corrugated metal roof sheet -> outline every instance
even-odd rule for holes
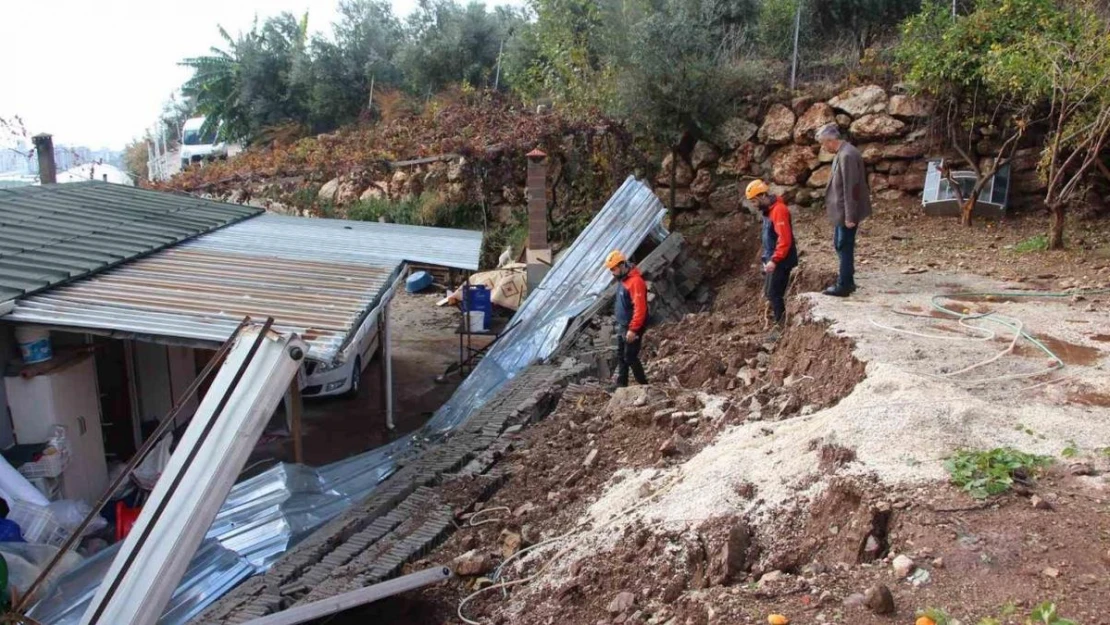
[[[185,247],[219,251],[227,251],[324,261],[356,262],[391,266],[404,261],[468,270],[478,270],[483,237],[482,232],[476,231],[330,219],[311,219],[267,214],[188,242]]]
[[[0,189],[0,302],[39,291],[45,288],[113,266],[260,213],[261,209],[211,201],[184,195],[164,193],[91,181],[69,184]]]
[[[331,261],[324,262],[289,258],[266,258],[234,252],[173,248],[91,277],[17,301],[7,320],[46,325],[221,343],[229,337],[245,314],[259,320],[273,315],[277,332],[297,332],[309,345],[309,355],[320,360],[333,360],[367,311],[373,306],[399,266],[387,267]]]

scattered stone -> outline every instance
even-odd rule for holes
[[[677,169],[675,169],[675,161],[672,154],[668,153],[664,159],[662,165],[661,170],[656,180],[659,185],[669,186],[671,183],[671,177],[672,169],[674,169],[675,180],[674,183],[677,187],[687,187],[693,182],[695,175],[695,171],[685,159],[681,156],[678,157]]]
[[[611,614],[620,614],[626,612],[635,606],[636,599],[633,593],[626,591],[622,591],[614,597],[607,607],[607,611]]]
[[[691,447],[688,441],[680,435],[676,433],[659,447],[659,452],[664,456],[680,456],[690,453]]]
[[[929,117],[931,112],[931,103],[927,100],[923,98],[905,95],[894,95],[890,99],[888,104],[887,111],[892,116],[911,119],[919,119]]]
[[[943,569],[945,565],[945,561],[944,561],[943,557],[938,557],[934,559],[933,558],[932,563],[933,567],[937,569]]]
[[[878,540],[873,535],[869,534],[865,542],[864,550],[864,554],[868,556],[873,560],[878,556],[881,550],[881,546]]]
[[[785,574],[779,570],[772,570],[762,575],[759,580],[759,586],[762,587],[768,584],[772,584],[781,581]]]
[[[583,467],[589,468],[595,466],[597,461],[599,450],[595,448],[590,451],[587,455],[583,462]]]
[[[1071,475],[1076,476],[1090,476],[1096,474],[1093,468],[1090,464],[1083,462],[1074,462],[1069,465],[1068,470]]]
[[[796,119],[793,110],[781,104],[775,104],[769,110],[757,135],[760,142],[766,145],[783,145],[789,143],[792,139],[792,135]]]
[[[931,580],[931,575],[929,571],[922,568],[918,568],[909,576],[908,581],[916,587],[919,587],[928,584]]]
[[[584,475],[585,473],[583,469],[578,469],[572,473],[564,480],[563,485],[568,488],[571,488],[577,484]]]
[[[1033,495],[1030,499],[1030,502],[1033,508],[1040,510],[1052,510],[1053,508],[1052,504],[1041,497],[1037,495]]]
[[[892,567],[895,574],[899,579],[907,577],[915,568],[915,564],[913,560],[907,556],[903,555],[899,555],[892,561]]]
[[[488,554],[473,549],[453,559],[452,567],[456,575],[465,577],[481,575],[488,572],[493,568],[491,559]]]
[[[522,537],[520,534],[506,530],[501,531],[502,551],[503,558],[508,558],[520,550],[522,543]]]
[[[752,542],[751,530],[746,522],[740,521],[733,526],[722,551],[719,557],[722,564],[722,578],[720,582],[726,584],[739,578],[741,574],[749,570],[752,563],[749,556]]]
[[[720,154],[715,147],[708,143],[700,140],[695,146],[691,156],[692,165],[695,170],[699,170],[717,164],[720,158]]]
[[[516,517],[520,517],[525,515],[533,511],[536,507],[532,502],[526,502],[519,507],[512,513]]]
[[[913,267],[907,267],[903,269],[902,274],[922,274],[927,273],[928,269],[924,268]]]
[[[884,113],[864,116],[853,122],[849,131],[853,138],[865,141],[891,139],[904,134],[907,129],[906,124]]]
[[[661,599],[664,604],[671,604],[681,596],[685,589],[685,581],[681,576],[677,576],[666,586],[662,594]]]
[[[814,144],[816,131],[830,124],[836,123],[836,114],[832,107],[825,103],[819,102],[811,106],[800,117],[794,130],[794,139],[796,143],[805,145]]]
[[[893,614],[895,611],[895,603],[891,592],[887,586],[883,585],[876,585],[868,590],[864,596],[864,605],[871,611],[876,614],[881,615]]]
[[[874,85],[869,85],[848,90],[831,99],[828,104],[835,109],[857,118],[870,114],[880,113],[886,111],[889,99],[886,93],[881,87]]]
[[[831,179],[831,174],[832,170],[831,165],[824,165],[813,172],[807,180],[807,185],[814,188],[826,187]]]
[[[721,135],[726,146],[731,149],[736,149],[753,138],[760,127],[744,118],[732,118],[724,123],[721,129]]]
[[[745,366],[737,372],[736,377],[742,381],[746,387],[754,383],[755,378],[755,374],[750,367]]]
[[[842,603],[846,608],[859,607],[865,607],[867,603],[867,598],[865,594],[861,593],[853,593],[844,599]]]
[[[1047,567],[1041,571],[1041,574],[1046,577],[1053,578],[1053,579],[1058,578],[1060,574],[1059,570],[1053,567]]]

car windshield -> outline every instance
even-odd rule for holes
[[[199,129],[188,129],[183,132],[183,143],[186,145],[203,145],[215,143],[216,137],[215,138],[216,132],[214,128],[211,131],[202,137]]]

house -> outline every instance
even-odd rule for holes
[[[10,419],[0,419],[0,445],[44,442],[52,423],[65,425],[80,477],[62,479],[62,496],[92,500],[107,486],[107,460],[129,458],[149,431],[175,406],[219,345],[229,337],[245,316],[258,320],[273,316],[275,330],[299,334],[310,347],[298,389],[308,396],[348,388],[375,352],[389,363],[388,305],[411,263],[468,271],[477,270],[482,240],[481,232],[270,215],[253,208],[93,181],[0,190],[0,358]],[[13,356],[17,335],[26,347],[47,333],[54,357],[47,362],[26,364]],[[177,414],[183,424],[197,407],[195,398]]]

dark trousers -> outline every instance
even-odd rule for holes
[[[629,381],[629,372],[630,368],[636,381],[643,386],[648,383],[639,355],[644,340],[642,331],[637,340],[633,342],[626,342],[626,330],[618,329],[619,333],[617,349],[618,361],[618,375],[617,386],[626,387]]]
[[[856,289],[854,278],[854,258],[857,228],[848,228],[842,224],[835,227],[834,238],[834,247],[839,257],[839,271],[837,287],[841,289]]]
[[[765,275],[764,293],[771,305],[775,324],[782,324],[785,314],[785,296],[788,289],[790,274],[793,267],[776,266],[773,272]]]

